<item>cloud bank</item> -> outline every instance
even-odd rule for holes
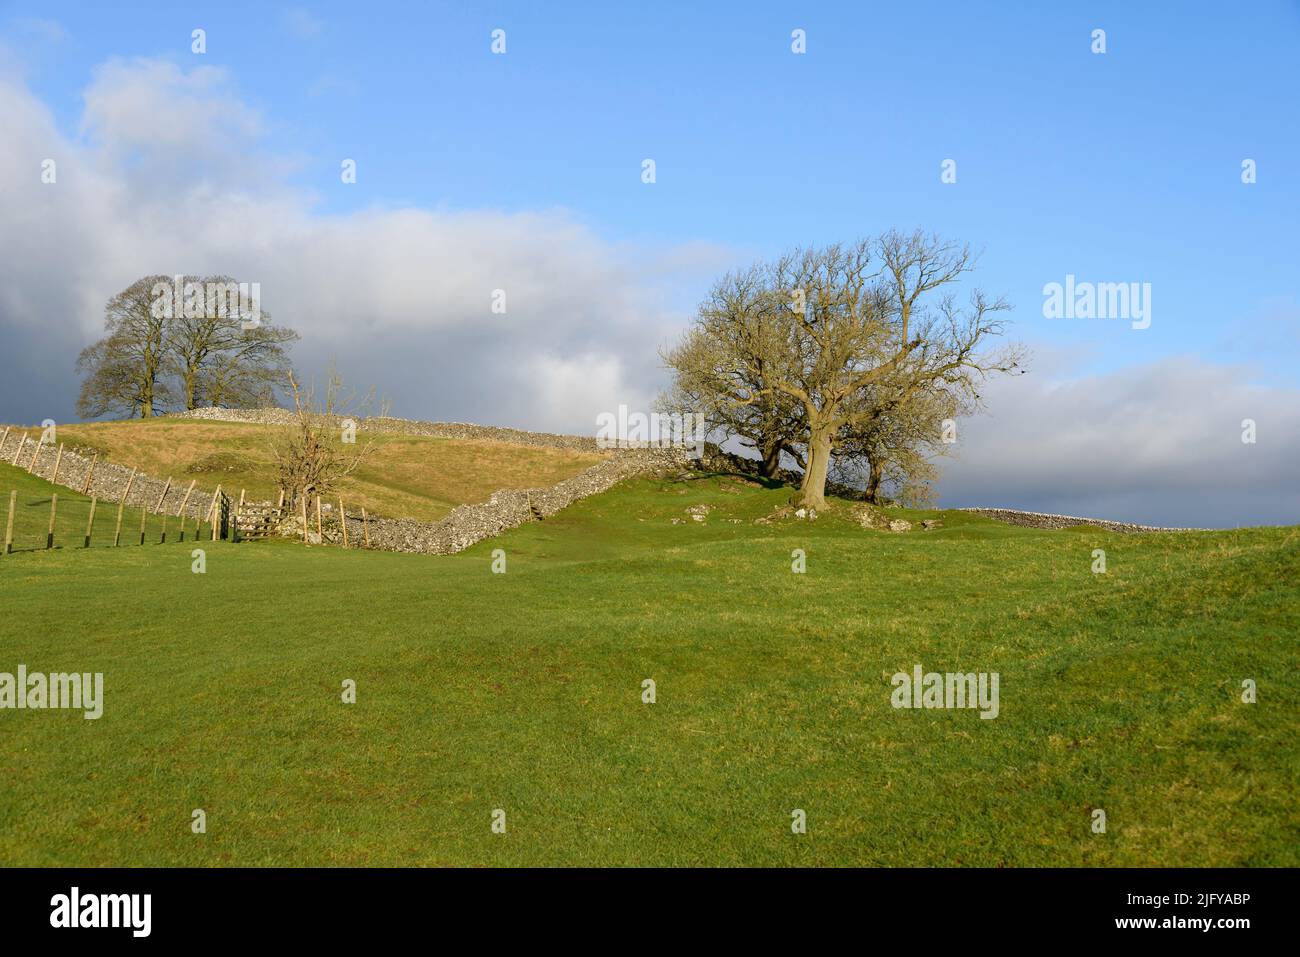
[[[406,207],[321,216],[310,194],[287,185],[288,163],[256,149],[264,119],[234,96],[224,72],[209,67],[185,71],[166,61],[118,61],[103,65],[88,88],[77,137],[62,136],[45,107],[13,76],[0,79],[0,119],[10,140],[0,157],[0,202],[6,219],[0,249],[7,279],[0,286],[0,320],[10,347],[33,359],[22,379],[0,384],[7,418],[69,418],[76,389],[73,365],[77,351],[99,335],[105,300],[143,274],[222,273],[260,284],[266,311],[304,336],[294,355],[299,367],[319,372],[333,358],[352,385],[378,387],[401,416],[466,419],[591,433],[598,410],[651,403],[662,381],[657,349],[670,340],[687,316],[672,300],[725,265],[725,250],[704,244],[652,249],[607,242],[569,211],[451,211]],[[56,182],[44,184],[39,177],[44,159],[55,160]]]
[[[1024,376],[992,383],[986,393],[987,413],[960,423],[956,456],[944,462],[940,501],[946,506],[998,506],[1163,525],[1209,527],[1300,522],[1300,389],[1256,386],[1244,367],[1215,365],[1192,357],[1178,357],[1084,378]],[[1254,421],[1254,443],[1243,442],[1243,420]]]

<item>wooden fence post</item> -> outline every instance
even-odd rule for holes
[[[7,441],[8,436],[12,426],[6,426],[2,437],[0,435],[0,454],[3,454],[2,450]]]
[[[57,503],[57,493],[52,493],[51,498],[51,504],[49,524],[47,534],[47,539],[46,548],[49,549],[53,547],[54,539],[55,520]]]
[[[12,460],[10,465],[18,466],[19,459],[22,451],[25,446],[27,439],[25,432],[19,436],[19,440]]]
[[[219,520],[220,518],[218,508],[219,497],[221,493],[221,486],[218,484],[212,500],[209,512],[211,523],[211,541],[218,541]]]
[[[8,554],[12,553],[13,528],[16,505],[17,491],[13,490],[10,497],[4,547],[4,554]]]
[[[366,548],[370,548],[370,541],[368,533],[368,517],[366,511],[363,505],[362,510],[364,543]]]
[[[63,443],[60,443],[57,453],[53,476],[50,480],[52,484],[57,484],[64,447]]]
[[[213,530],[211,536],[211,540],[216,541],[215,523],[213,517],[216,507],[218,497],[220,494],[221,486],[218,484],[210,502],[209,508],[207,511],[207,518],[213,526]]]
[[[164,489],[157,502],[155,508],[155,512],[161,512],[165,498],[169,491],[172,481],[171,475],[169,476],[165,484]]]
[[[178,508],[177,516],[180,520],[179,541],[184,542],[184,533],[186,522],[186,518],[184,511],[195,485],[196,480],[192,480],[186,492],[181,504],[180,508]]]
[[[97,502],[97,497],[92,497],[86,529],[84,541],[84,547],[89,548],[91,544],[93,525]]]
[[[167,515],[165,512],[161,514],[161,527],[160,544],[164,544],[166,541],[166,531]]]
[[[177,517],[181,517],[188,502],[190,496],[193,491],[196,481],[197,480],[192,480],[185,494],[180,507],[178,508]]]
[[[136,474],[134,467],[125,490],[119,503],[119,508],[117,514],[114,539],[114,547],[118,547],[120,543],[120,535],[124,509]]]
[[[95,469],[97,463],[98,453],[93,453],[92,461],[89,468],[87,477],[83,491],[83,494],[90,494],[91,486]]]
[[[316,520],[319,543],[324,545],[321,511],[321,497],[318,492],[316,504]]]
[[[27,472],[34,474],[34,471],[39,454],[43,446],[43,442],[37,441],[35,450],[27,468]]]
[[[147,510],[142,504],[141,510],[140,531],[140,537],[139,544],[142,546],[145,542]]]
[[[306,543],[308,538],[307,513],[307,493],[304,487],[301,502],[301,509],[302,531],[303,542]]]
[[[344,549],[348,547],[348,535],[343,501],[340,495],[338,500],[339,506],[339,515],[342,528],[342,540]]]

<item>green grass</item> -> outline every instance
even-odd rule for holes
[[[899,534],[860,529],[835,513],[809,523],[752,524],[790,494],[716,477],[688,482],[638,480],[452,557],[427,557],[272,543],[205,545],[207,574],[191,573],[191,544],[24,553],[0,558],[0,670],[104,671],[107,704],[99,722],[64,711],[0,711],[0,863],[22,865],[1296,865],[1300,863],[1299,529],[1123,536],[1088,529],[1048,532],[1008,526],[945,511],[943,530]],[[929,671],[999,671],[1002,712],[893,710],[889,675],[921,663]],[[670,524],[699,503],[715,506],[706,523]],[[1259,703],[1240,703],[1241,679],[1258,681]],[[189,832],[193,808],[207,811],[208,834]],[[1106,549],[1108,574],[1092,575],[1092,548]],[[790,833],[793,808],[807,811],[808,834]],[[1091,809],[1106,809],[1108,833],[1091,833]],[[657,704],[641,704],[642,679],[657,681]],[[507,834],[491,833],[492,809],[507,810]],[[340,683],[357,681],[357,704],[340,703]],[[807,574],[791,573],[793,548],[807,551]],[[506,550],[508,573],[490,573],[494,548]],[[0,469],[0,492],[18,475]]]
[[[0,465],[0,522],[7,522],[11,493],[16,492],[12,546],[15,553],[47,549],[52,500],[55,494],[53,550],[85,549],[91,499],[68,488],[54,485],[9,465]],[[139,546],[141,542],[141,520],[143,511],[145,543],[160,544],[165,533],[168,541],[179,541],[182,521],[174,515],[164,516],[132,507],[124,507],[122,511],[119,547]],[[90,548],[113,548],[117,527],[118,503],[101,501],[96,504],[93,524],[90,528]],[[186,518],[184,530],[184,541],[194,541],[197,531],[195,518]],[[203,535],[210,539],[211,525],[203,522],[200,529]]]

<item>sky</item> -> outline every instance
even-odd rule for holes
[[[75,420],[76,354],[101,333],[105,301],[143,274],[228,274],[260,284],[266,311],[303,334],[293,360],[309,378],[334,361],[350,383],[388,396],[395,415],[591,434],[600,411],[649,406],[669,380],[658,354],[683,331],[712,280],[726,271],[792,248],[917,227],[968,243],[981,254],[973,284],[1012,301],[1010,337],[1030,349],[1029,374],[988,384],[985,413],[964,421],[939,485],[940,504],[1001,506],[1196,527],[1300,522],[1300,272],[1293,232],[1300,219],[1300,4],[685,3],[134,4],[0,2],[0,420]],[[1149,322],[1045,316],[1044,286],[1067,279],[1149,288]],[[506,314],[490,311],[495,289],[506,291]],[[53,159],[56,182],[42,182],[43,162]],[[1244,419],[1255,422],[1255,442],[1242,442]],[[494,30],[504,31],[505,53],[492,52]],[[355,162],[355,183],[343,182],[344,161]]]

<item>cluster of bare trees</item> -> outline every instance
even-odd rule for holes
[[[926,234],[891,231],[874,238],[797,251],[722,277],[712,289],[682,341],[663,355],[676,377],[666,405],[706,413],[715,435],[733,436],[759,453],[765,475],[776,475],[786,455],[803,470],[799,504],[822,508],[830,471],[862,471],[869,500],[886,488],[920,499],[934,473],[929,457],[943,450],[943,422],[978,408],[980,383],[990,374],[1018,371],[1024,358],[1018,345],[989,350],[989,340],[1001,334],[1006,303],[973,290],[961,305],[952,290],[975,265],[970,249]]]
[[[248,407],[271,404],[277,389],[286,384],[289,365],[286,346],[299,337],[293,330],[273,325],[261,309],[252,323],[238,308],[238,284],[227,276],[185,277],[147,276],[108,300],[105,313],[105,336],[81,352],[76,366],[85,377],[76,408],[86,419],[107,414],[148,417],[172,409],[188,410],[204,405]],[[172,289],[193,289],[194,295],[189,303],[172,302]]]

